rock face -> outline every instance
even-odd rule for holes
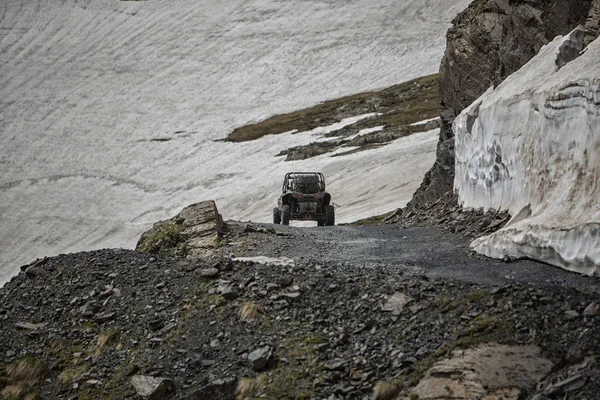
[[[600,273],[600,97],[600,38],[592,42],[581,56],[577,57],[583,45],[584,29],[578,28],[565,37],[559,37],[542,49],[538,55],[494,90],[489,91],[461,113],[454,123],[456,138],[456,174],[454,186],[464,207],[507,209],[513,217],[505,227],[491,235],[477,239],[471,245],[477,251],[493,258],[526,258],[539,260],[575,271],[592,275]]]
[[[457,16],[447,34],[447,47],[440,69],[440,97],[442,105],[442,125],[435,164],[425,177],[422,184],[408,206],[414,208],[421,208],[435,201],[444,193],[452,189],[454,173],[454,145],[452,123],[455,117],[481,95],[491,86],[496,86],[526,63],[546,44],[556,36],[566,34],[583,22],[589,27],[587,35],[595,38],[599,34],[597,29],[600,1],[582,0],[535,0],[531,1],[487,0],[474,0],[468,8]]]
[[[142,234],[136,246],[136,250],[152,253],[157,253],[169,255],[187,255],[195,257],[201,257],[211,250],[219,246],[219,235],[223,227],[223,221],[213,200],[199,202],[186,207],[176,216],[168,220],[155,223],[152,228]]]

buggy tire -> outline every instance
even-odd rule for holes
[[[284,225],[289,225],[289,223],[291,215],[291,209],[289,205],[283,205],[281,211],[281,224]]]
[[[281,222],[281,214],[279,209],[278,208],[274,208],[273,211],[273,223],[276,224],[280,224]]]
[[[325,219],[325,225],[327,226],[331,226],[335,225],[335,209],[333,205],[327,205],[325,209],[326,218]]]

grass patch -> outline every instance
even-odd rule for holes
[[[70,385],[75,382],[79,380],[89,369],[88,365],[82,364],[84,365],[79,365],[74,367],[65,369],[60,374],[58,378],[60,384],[66,386]]]
[[[400,391],[401,387],[398,381],[387,381],[383,382],[379,382],[374,386],[373,393],[373,400],[392,400],[396,398]]]
[[[278,134],[294,130],[303,131],[308,131],[317,127],[330,125],[350,116],[374,112],[381,112],[385,114],[378,118],[377,125],[396,126],[408,125],[423,120],[439,116],[441,109],[439,98],[439,74],[434,74],[396,85],[379,91],[365,92],[324,102],[313,107],[286,114],[278,115],[261,122],[247,125],[235,129],[225,140],[231,142],[241,142],[255,140],[267,135]],[[409,130],[418,131],[420,127],[409,127]]]
[[[118,341],[119,336],[117,332],[113,330],[108,330],[100,332],[97,340],[94,351],[94,357],[97,358],[101,356],[105,348],[109,345],[114,343]]]
[[[240,310],[240,318],[242,321],[246,321],[255,320],[259,317],[261,313],[259,308],[258,305],[252,302],[244,302]]]
[[[20,398],[32,395],[35,396],[35,393],[32,393],[33,388],[43,379],[47,372],[47,367],[45,362],[32,357],[25,357],[16,363],[10,366],[6,370],[6,382],[7,386],[3,389],[1,393],[4,398]]]
[[[238,399],[247,398],[262,398],[283,400],[290,399],[310,399],[313,395],[313,383],[323,379],[324,367],[317,361],[316,346],[326,341],[322,336],[310,333],[297,341],[286,346],[281,346],[278,350],[280,358],[285,357],[290,363],[280,363],[278,367],[272,371],[259,375],[256,379],[246,378],[239,383],[243,387],[238,386]],[[247,397],[240,397],[242,394]]]
[[[150,235],[143,239],[137,248],[140,251],[153,254],[180,255],[185,255],[186,251],[185,242],[185,238],[181,233],[183,229],[183,224],[174,222],[167,222],[162,224],[153,232]]]

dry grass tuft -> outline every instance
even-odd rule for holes
[[[82,365],[82,366],[74,368],[69,368],[62,371],[59,376],[59,383],[63,385],[69,385],[72,383],[77,381],[87,372],[88,368],[86,365]]]
[[[255,303],[251,302],[245,302],[242,306],[240,312],[240,317],[242,321],[246,321],[253,320],[257,319],[261,313],[259,307]]]
[[[20,397],[30,391],[46,374],[46,365],[44,361],[38,360],[32,357],[28,357],[21,360],[7,369],[8,380],[8,384],[2,391],[2,396],[7,397]]]
[[[102,354],[105,347],[111,343],[116,341],[118,339],[118,335],[115,331],[109,330],[107,331],[103,331],[99,334],[95,348],[94,357],[97,358]]]
[[[398,384],[393,382],[378,382],[375,386],[373,390],[373,400],[392,400],[400,393],[400,388]]]
[[[245,377],[238,382],[236,393],[236,400],[243,400],[249,397],[249,396],[253,391],[255,387],[255,383],[254,379]]]

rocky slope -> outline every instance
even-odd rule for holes
[[[47,258],[23,267],[23,271],[0,290],[0,389],[4,398],[135,399],[143,398],[236,399],[460,399],[594,399],[600,387],[597,338],[600,333],[597,286],[588,284],[586,291],[565,285],[534,280],[535,284],[475,284],[462,280],[431,278],[401,264],[369,261],[336,262],[334,253],[322,258],[318,247],[310,246],[303,252],[286,252],[293,243],[313,234],[310,229],[228,222],[219,229],[221,246],[207,254],[185,259],[125,250],[104,250]],[[191,228],[206,226],[207,218],[193,224],[189,218],[184,242],[151,249],[161,253],[197,242],[207,230]],[[200,203],[179,214],[199,215],[213,204]]]
[[[462,110],[473,102],[491,86],[497,85],[531,59],[540,49],[557,35],[565,35],[581,23],[587,23],[587,42],[598,35],[598,11],[599,1],[583,0],[559,0],[555,1],[543,0],[528,1],[488,0],[475,0],[453,20],[453,26],[447,33],[446,51],[440,67],[440,96],[442,104],[442,125],[435,164],[425,177],[419,189],[415,194],[408,208],[425,207],[436,201],[442,194],[453,188],[454,170],[454,134],[452,130],[452,123]]]

